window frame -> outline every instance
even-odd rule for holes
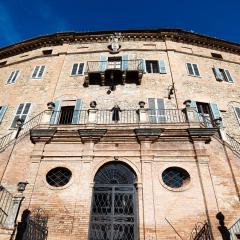
[[[194,63],[187,62],[185,65],[186,65],[186,67],[188,75],[189,76],[201,78],[201,76],[198,64]],[[188,68],[188,64],[192,65],[191,66],[191,67],[193,74],[190,73]],[[199,75],[197,75],[195,70],[194,65],[198,66],[197,67],[197,68]]]
[[[6,85],[15,84],[20,75],[21,71],[22,70],[15,70],[13,71],[12,70],[6,82]],[[17,71],[18,73],[17,74],[14,83],[12,80],[14,77],[16,73]],[[10,78],[10,77],[12,78],[11,79],[11,80],[12,81],[8,82]],[[13,72],[14,74],[13,75],[12,74]],[[11,75],[13,76],[11,77],[11,76]]]
[[[160,74],[160,72],[159,61],[157,60],[145,60],[146,72],[148,74]],[[153,71],[152,72],[148,72],[147,63],[148,62],[156,62],[157,64],[157,69],[158,71],[157,72],[153,72]],[[153,69],[151,66],[152,70],[151,68],[152,71]]]
[[[28,121],[29,115],[31,111],[32,107],[32,103],[30,102],[26,102],[18,104],[17,108],[14,114],[13,115],[12,121],[11,121],[9,129],[16,129],[16,127],[12,127],[15,117],[18,115],[20,119],[22,116],[22,115],[26,115],[26,116],[25,120],[23,124],[24,124]],[[23,113],[25,109],[25,106],[28,104],[30,104],[30,106],[27,114],[23,114]],[[17,114],[19,108],[21,104],[24,104],[23,108],[21,112],[21,114]]]
[[[72,64],[72,69],[71,67],[70,75],[71,77],[78,76],[83,76],[85,71],[86,66],[85,62],[81,62],[77,63],[76,62]],[[83,64],[83,69],[81,74],[72,74],[73,68],[73,67],[75,64],[79,64],[78,65],[76,73],[78,73],[80,66],[80,64]]]
[[[235,116],[236,116],[239,126],[240,124],[240,115],[239,117],[236,109],[237,108],[238,108],[240,112],[240,107],[234,107]]]
[[[43,77],[45,73],[46,69],[46,65],[36,65],[33,70],[31,74],[30,80],[39,80],[43,79]],[[41,77],[37,77],[38,76],[42,66],[44,66],[44,69]],[[36,77],[34,77],[33,76],[34,73],[36,68],[39,67],[39,69],[38,69]]]

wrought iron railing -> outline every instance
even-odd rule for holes
[[[7,134],[0,138],[0,151],[2,149],[6,146],[11,142],[13,138],[14,132],[11,132]]]
[[[240,142],[239,142],[234,138],[228,134],[226,134],[227,138],[228,141],[231,146],[232,149],[240,154]]]
[[[205,223],[197,223],[194,227],[192,231],[190,236],[190,240],[212,240],[212,237],[209,223],[207,222],[203,222]]]
[[[86,67],[85,73],[98,72],[103,72],[110,69],[113,70],[132,71],[143,71],[144,69],[143,60],[139,59],[135,59],[137,60],[122,60],[118,62],[104,61],[88,61]]]
[[[238,221],[232,225],[229,229],[229,231],[231,235],[231,240],[235,240],[240,239],[240,219],[238,219]]]
[[[8,216],[10,210],[12,206],[13,201],[13,197],[11,193],[6,190],[1,184],[0,186],[0,225],[4,226],[4,224]]]
[[[98,124],[135,124],[140,123],[140,119],[139,110],[133,109],[126,109],[120,110],[114,117],[114,111],[111,109],[95,109],[95,120],[91,122]],[[186,115],[179,109],[153,109],[155,110],[147,109],[145,115],[146,113],[146,119],[145,123],[154,124],[167,124],[182,123],[186,123]],[[55,118],[51,122],[51,124],[56,125],[63,125],[82,124],[86,124],[90,122],[89,110],[66,110],[62,111],[54,111],[53,115]]]
[[[0,138],[0,151],[6,147],[14,141],[14,139],[18,138],[25,135],[33,128],[39,125],[41,122],[43,115],[46,112],[44,111],[43,111],[22,125],[21,130],[17,136],[16,134],[18,133],[15,131],[13,131],[7,134]]]

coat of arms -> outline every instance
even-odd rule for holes
[[[121,47],[120,42],[122,38],[121,33],[114,33],[114,34],[110,36],[110,45],[108,47],[111,53],[117,53],[119,52]]]

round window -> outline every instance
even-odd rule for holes
[[[185,185],[190,181],[190,177],[189,173],[185,170],[181,168],[177,167],[170,167],[166,169],[165,169],[162,174],[162,178],[164,183],[169,187],[174,188],[179,188]]]
[[[61,187],[65,185],[70,181],[72,174],[70,170],[66,168],[62,167],[58,167],[49,171],[46,176],[46,181],[47,181],[49,185],[56,187]]]

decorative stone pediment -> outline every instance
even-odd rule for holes
[[[139,142],[140,141],[156,141],[161,135],[164,131],[166,129],[160,128],[137,128],[139,129],[134,129],[135,134]]]
[[[36,129],[31,129],[30,132],[30,138],[31,142],[35,144],[37,142],[49,142],[54,136],[57,130],[57,128],[52,128],[44,129],[38,128]]]
[[[107,133],[107,129],[78,129],[78,132],[82,142],[92,141],[95,142],[99,142],[102,137]]]

